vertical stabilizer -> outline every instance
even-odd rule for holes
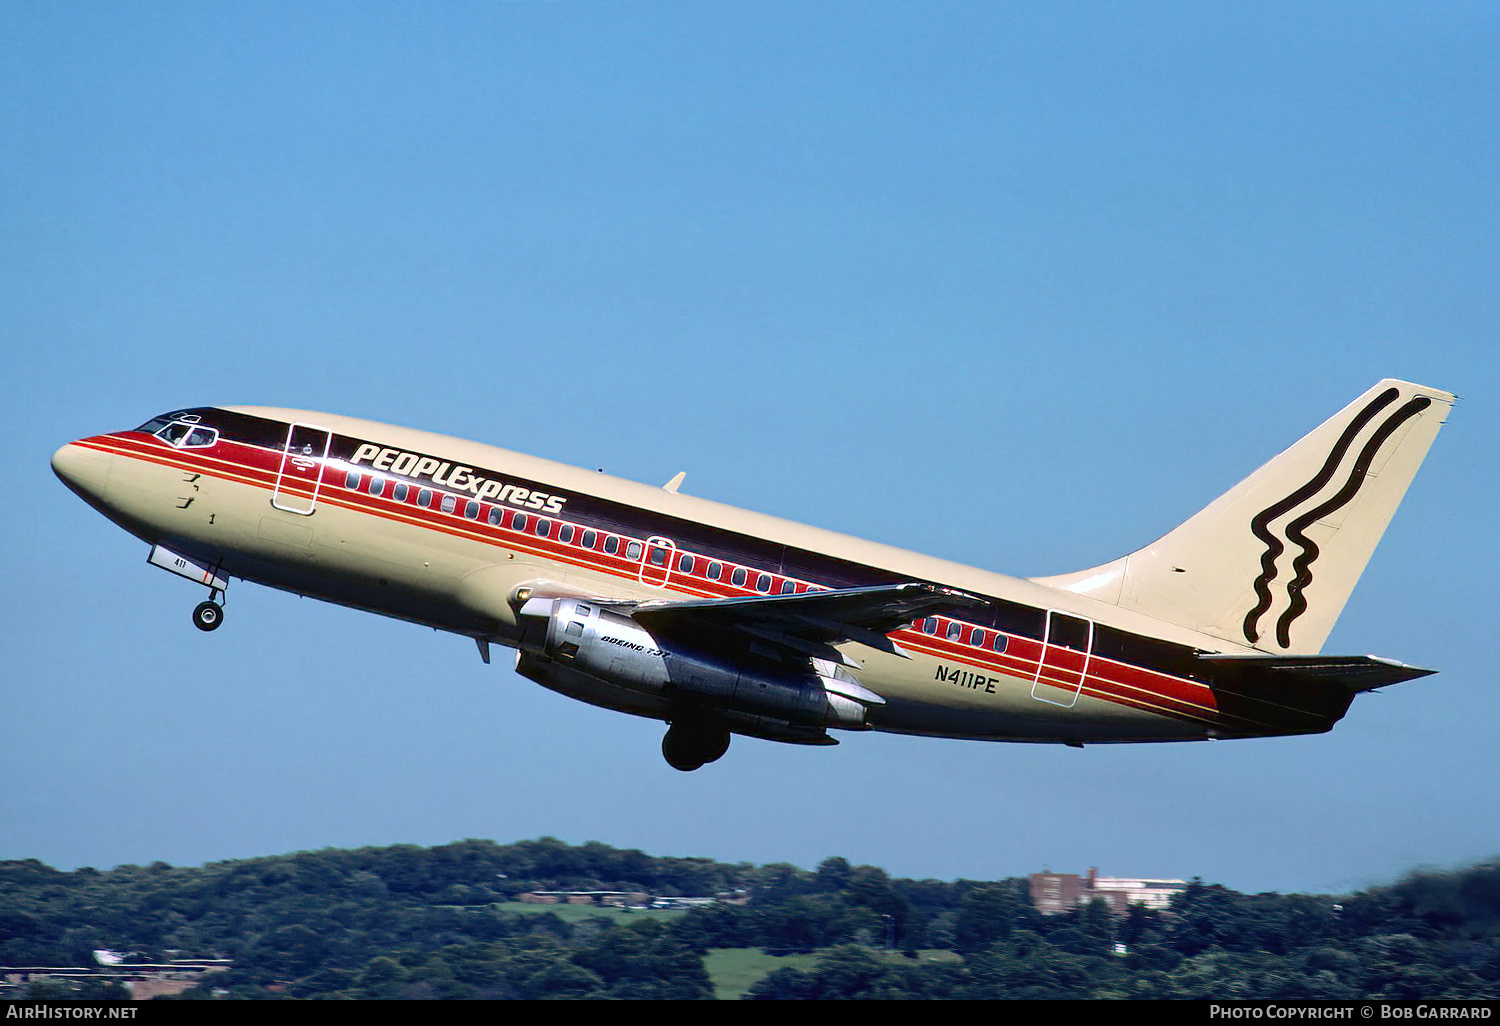
[[[1455,400],[1451,393],[1387,378],[1156,543],[1108,564],[1071,574],[1035,579],[1038,583],[1109,602],[1238,644],[1276,653],[1318,653]]]

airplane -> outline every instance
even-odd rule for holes
[[[1018,579],[681,494],[682,474],[658,488],[470,441],[331,414],[250,405],[172,410],[133,429],[86,437],[57,449],[51,467],[71,491],[149,546],[148,562],[209,589],[191,618],[203,632],[220,628],[228,582],[234,577],[472,638],[486,664],[493,643],[516,649],[516,672],[567,697],[666,723],[662,754],[676,770],[692,771],[725,755],[732,734],[802,745],[836,745],[830,731],[875,731],[950,738],[1085,745],[1315,734],[1332,729],[1359,693],[1436,672],[1385,658],[1320,654],[1326,638],[1452,405],[1453,393],[1387,378],[1158,541],[1109,563],[1057,576]]]

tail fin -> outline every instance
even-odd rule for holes
[[[1035,579],[1037,583],[1099,599],[1238,644],[1274,653],[1318,653],[1456,398],[1448,392],[1387,378],[1156,543],[1113,562],[1076,573]]]

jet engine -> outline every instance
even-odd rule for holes
[[[697,745],[665,744],[669,762],[680,768],[693,768],[721,755],[729,731],[799,743],[830,744],[823,728],[864,729],[868,707],[883,704],[883,699],[854,681],[844,669],[824,660],[800,661],[788,666],[769,659],[734,658],[657,637],[627,615],[595,602],[572,598],[534,597],[522,603],[519,618],[521,629],[519,671],[549,687],[585,701],[648,715],[654,706],[681,737],[692,723],[723,739]],[[672,748],[679,752],[691,747],[691,755],[674,759]]]

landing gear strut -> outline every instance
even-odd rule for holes
[[[694,770],[723,756],[730,745],[730,735],[728,731],[716,726],[678,722],[671,725],[662,742],[663,756],[671,767],[685,772]]]

